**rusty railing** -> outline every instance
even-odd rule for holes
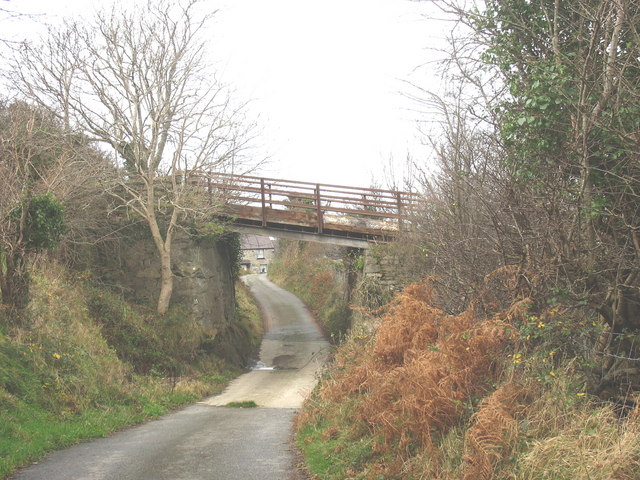
[[[410,219],[418,204],[419,196],[414,193],[389,190],[314,183],[222,173],[193,173],[189,176],[193,182],[205,187],[210,194],[220,199],[227,204],[260,208],[260,220],[264,228],[268,225],[271,217],[279,212],[299,212],[306,215],[299,215],[315,225],[308,225],[314,227],[317,233],[323,233],[326,224],[339,218],[354,217],[378,220],[378,224],[395,223],[395,229],[401,228],[404,221]]]

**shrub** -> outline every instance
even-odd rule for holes
[[[475,299],[469,309],[457,315],[447,314],[435,306],[431,282],[409,285],[386,307],[377,329],[355,328],[336,351],[335,360],[299,416],[297,424],[299,443],[318,479],[389,479],[492,480],[637,479],[640,468],[640,442],[638,432],[640,412],[635,395],[628,396],[626,409],[600,403],[588,393],[579,358],[561,355],[556,348],[562,340],[561,331],[573,318],[551,307],[535,312],[532,300],[509,298],[498,290],[510,288],[511,279],[505,270],[488,277],[484,297]],[[332,452],[332,462],[318,461],[318,452]]]
[[[57,245],[59,240],[66,230],[64,219],[64,209],[61,203],[51,194],[46,194],[42,195],[36,195],[29,200],[26,218],[25,243],[27,248],[36,250],[47,249],[52,249]],[[15,211],[14,216],[21,217],[21,210],[26,207],[23,205],[21,208]]]

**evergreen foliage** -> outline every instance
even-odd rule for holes
[[[64,210],[63,205],[50,193],[42,195],[36,195],[32,197],[27,201],[24,201],[19,209],[15,209],[12,215],[15,221],[19,221],[24,209],[26,209],[25,218],[25,227],[23,233],[24,237],[25,247],[35,251],[55,248],[66,231],[66,227],[64,221]]]

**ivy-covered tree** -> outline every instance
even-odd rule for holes
[[[554,254],[561,255],[573,264],[575,280],[581,280],[584,289],[609,326],[617,331],[626,328],[640,329],[640,28],[640,3],[624,0],[580,0],[575,2],[511,0],[490,0],[475,23],[476,31],[487,47],[483,60],[498,68],[509,93],[499,105],[501,132],[510,161],[516,166],[516,173],[527,187],[544,195],[550,187],[561,186],[565,201],[559,206],[571,219],[570,228]]]
[[[477,87],[483,105],[466,105],[469,112],[485,119],[490,131],[494,127],[502,190],[491,194],[495,235],[504,264],[518,265],[538,291],[539,302],[562,300],[572,311],[595,315],[588,323],[600,321],[604,328],[599,347],[603,361],[598,370],[602,375],[594,390],[600,394],[612,384],[640,385],[640,374],[632,360],[640,355],[636,338],[640,331],[640,3],[629,0],[486,0],[469,9],[469,2],[444,1],[471,33],[466,42],[456,39],[452,64],[460,67],[457,78]],[[486,195],[482,205],[489,205]]]

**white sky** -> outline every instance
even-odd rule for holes
[[[408,152],[416,159],[426,158],[426,153],[420,145],[416,128],[417,114],[411,111],[413,104],[400,94],[408,89],[405,82],[410,81],[429,89],[436,89],[438,81],[433,66],[423,66],[437,57],[432,48],[443,45],[443,31],[449,27],[444,22],[430,21],[424,16],[437,15],[437,11],[430,2],[415,2],[407,0],[207,0],[206,5],[218,10],[213,25],[210,49],[214,56],[214,63],[223,81],[233,87],[239,100],[250,100],[250,113],[257,118],[262,130],[254,153],[258,157],[270,156],[270,163],[259,173],[280,178],[325,183],[368,186],[374,177],[381,184],[391,158],[395,161],[395,170],[400,173]],[[0,3],[1,7],[23,12],[44,14],[37,21],[54,22],[65,15],[91,13],[95,5],[102,6],[109,2],[94,0],[12,0]],[[22,18],[18,20],[2,20],[2,30],[20,36],[38,35],[36,21]]]

